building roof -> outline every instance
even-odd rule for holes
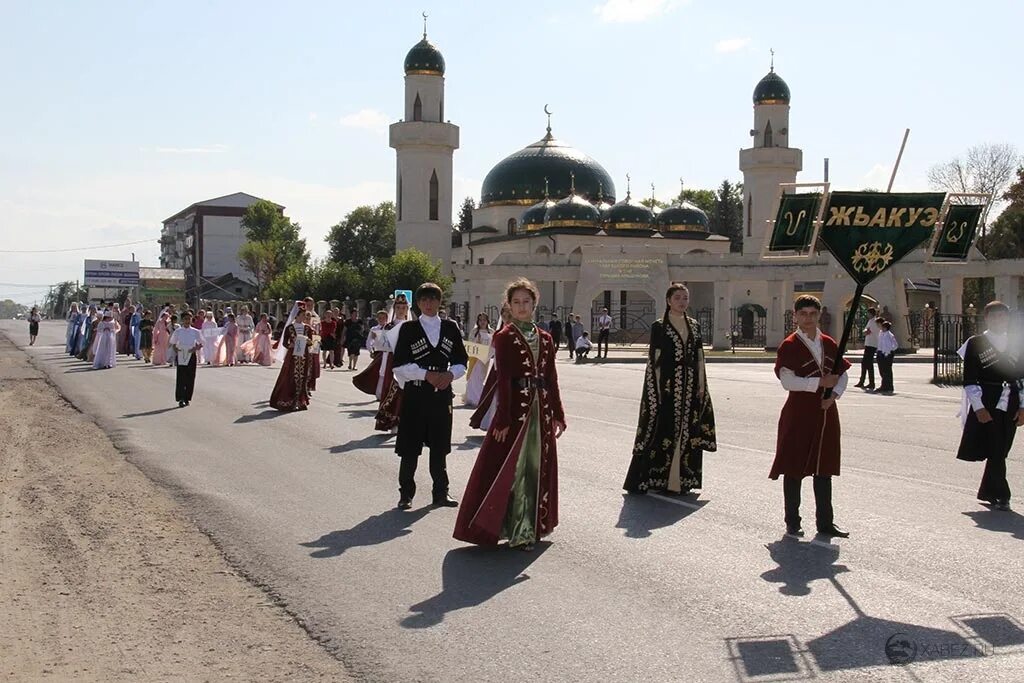
[[[755,87],[753,94],[753,101],[754,105],[781,104],[789,105],[790,101],[790,89],[783,79],[772,68],[769,73],[762,78]]]
[[[163,223],[167,223],[192,213],[198,207],[214,207],[247,208],[262,199],[250,194],[242,192],[235,193],[197,202],[180,211],[163,221]],[[285,207],[275,203],[274,205],[279,211],[283,211]]]
[[[424,32],[423,39],[411,48],[405,57],[404,68],[406,74],[419,74],[443,76],[445,71],[445,61],[439,49],[429,42]]]

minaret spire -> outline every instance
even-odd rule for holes
[[[626,198],[628,201],[631,197],[631,177],[629,173],[626,174],[627,184],[627,193]]]
[[[770,50],[771,57],[770,66],[770,72],[774,72],[774,50],[772,47]]]
[[[575,187],[575,172],[570,170],[570,194],[574,195],[576,194]]]
[[[425,12],[422,13],[423,21],[423,39],[426,40],[427,38],[427,22],[428,14]]]
[[[552,134],[551,121],[551,117],[552,113],[549,109],[549,105],[545,104],[543,110],[547,116],[547,124],[546,133],[548,138],[551,138]]]

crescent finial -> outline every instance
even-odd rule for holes
[[[422,12],[423,22],[423,38],[426,39],[427,37],[427,21],[428,15],[426,12]]]

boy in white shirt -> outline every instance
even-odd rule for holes
[[[883,393],[890,394],[894,392],[892,371],[894,355],[899,346],[897,339],[891,330],[892,326],[891,322],[883,320],[879,334],[876,355],[881,381],[877,393]]]
[[[586,359],[592,347],[592,344],[589,338],[589,331],[583,330],[580,337],[576,340],[576,362],[579,363]]]

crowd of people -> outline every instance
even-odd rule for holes
[[[429,282],[416,289],[412,303],[400,295],[389,310],[379,310],[369,330],[355,312],[346,320],[337,309],[318,314],[312,297],[294,303],[288,317],[275,328],[265,314],[255,321],[247,308],[197,312],[166,305],[154,319],[151,311],[134,305],[72,307],[68,320],[67,351],[99,368],[115,367],[118,354],[177,368],[175,397],[182,408],[192,401],[198,365],[281,364],[270,398],[270,407],[285,412],[307,410],[322,369],[340,368],[344,352],[354,372],[363,348],[370,353],[370,365],[351,377],[355,387],[378,400],[375,429],[397,435],[399,509],[410,510],[417,490],[415,475],[420,454],[428,450],[432,505],[459,508],[454,537],[470,543],[529,549],[558,525],[557,439],[567,430],[555,363],[563,332],[572,356],[589,352],[589,334],[575,315],[565,327],[556,318],[541,326],[534,318],[540,296],[536,285],[522,278],[508,285],[497,326],[481,313],[467,334],[442,311],[442,288]],[[673,282],[666,292],[664,315],[651,326],[635,443],[622,488],[630,494],[690,495],[703,487],[704,453],[717,451],[716,422],[705,366],[703,330],[688,311],[690,293],[685,284]],[[800,508],[802,479],[811,477],[818,534],[843,538],[850,534],[834,523],[831,480],[840,474],[841,433],[838,406],[848,387],[850,363],[838,354],[837,342],[821,330],[822,305],[815,296],[800,295],[792,308],[796,330],[782,341],[776,352],[775,375],[788,396],[779,418],[775,457],[768,478],[783,480],[783,515],[787,536],[803,536]],[[986,332],[970,337],[959,351],[964,360],[963,432],[957,459],[987,462],[977,498],[997,509],[1009,509],[1006,461],[1017,428],[1024,425],[1024,359],[1019,340],[1009,339],[1009,307],[996,301],[985,307]],[[466,375],[465,404],[474,408],[469,425],[486,433],[460,504],[451,494],[446,462],[452,443],[454,382]],[[892,391],[892,356],[898,346],[888,321],[870,309],[860,387],[874,388],[872,359],[879,362],[882,392]],[[611,322],[599,317],[598,355]]]

